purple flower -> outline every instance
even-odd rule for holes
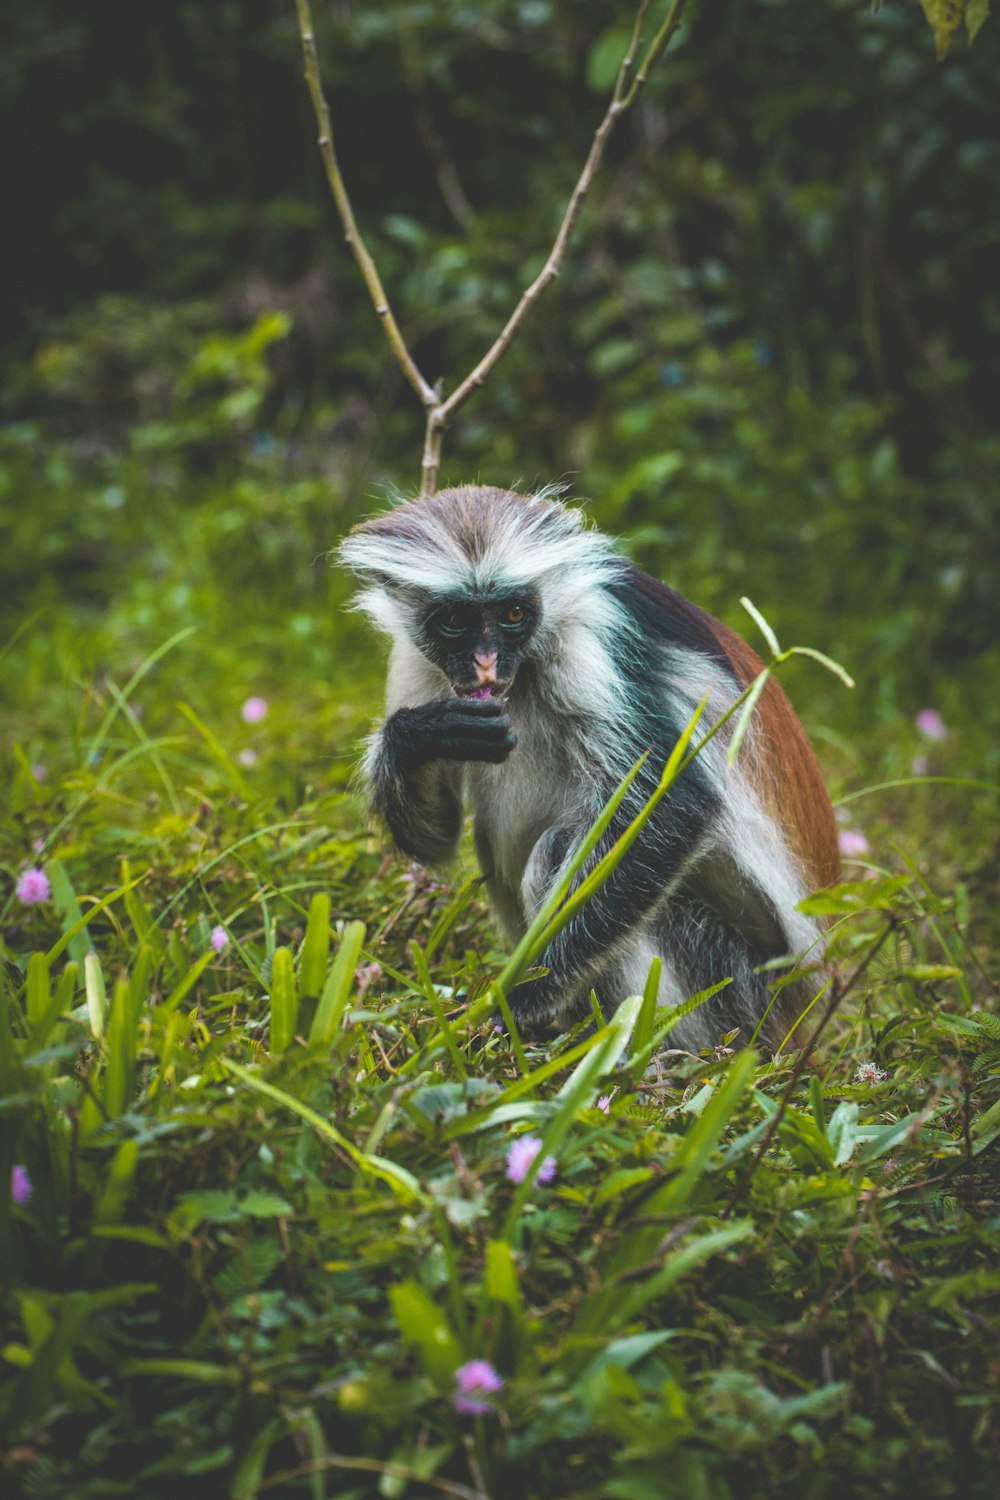
[[[243,703],[241,712],[244,722],[251,724],[257,723],[264,719],[268,711],[268,702],[261,696],[251,696]]]
[[[519,1184],[524,1181],[542,1146],[540,1138],[525,1135],[517,1138],[508,1149],[506,1161],[506,1175],[512,1183]],[[556,1160],[553,1156],[547,1155],[537,1173],[537,1180],[544,1184],[550,1183],[555,1177],[557,1170]]]
[[[41,869],[36,867],[30,867],[21,874],[16,886],[16,895],[21,902],[27,905],[36,904],[47,901],[50,897],[51,891],[49,879]]]
[[[940,714],[934,708],[924,708],[917,713],[915,721],[918,731],[926,737],[935,741],[942,741],[948,737],[949,731]]]
[[[33,1194],[33,1187],[26,1167],[20,1164],[14,1164],[11,1173],[11,1198],[16,1205],[24,1206],[29,1202]]]
[[[210,945],[217,954],[227,947],[229,943],[229,936],[223,926],[217,925],[212,930],[210,936]]]
[[[595,1106],[605,1114],[610,1114],[611,1095],[603,1095],[598,1098]]]
[[[251,747],[245,747],[239,751],[238,758],[239,763],[244,766],[252,766],[256,764],[258,759],[257,752]]]
[[[854,1082],[859,1085],[864,1084],[872,1086],[882,1081],[888,1076],[886,1072],[880,1070],[872,1060],[859,1065],[854,1076]]]
[[[31,769],[32,775],[38,783],[44,783],[48,778],[48,772],[47,767],[41,762],[32,764]]]
[[[453,1400],[454,1407],[461,1413],[475,1415],[488,1414],[493,1408],[492,1397],[503,1388],[503,1378],[488,1361],[478,1359],[467,1362],[455,1371],[456,1385]]]
[[[848,858],[863,855],[869,852],[869,843],[864,833],[858,830],[850,829],[844,829],[839,832],[838,837],[839,846],[841,854]]]

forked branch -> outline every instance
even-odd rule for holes
[[[569,241],[602,160],[607,141],[618,119],[637,102],[651,72],[680,25],[686,0],[672,0],[668,15],[649,44],[637,69],[634,64],[639,53],[650,0],[639,0],[632,34],[608,107],[596,133],[543,268],[526,289],[503,329],[478,364],[446,400],[423,376],[409,351],[393,314],[373,260],[362,239],[338,163],[328,107],[322,89],[309,0],[296,0],[307,81],[319,129],[319,146],[332,193],[345,230],[345,236],[357,262],[395,358],[426,410],[426,420],[420,495],[431,494],[437,485],[444,433],[457,409],[482,385],[516,337],[536,301],[560,272]]]

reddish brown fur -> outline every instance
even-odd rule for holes
[[[842,878],[837,828],[830,800],[810,743],[781,685],[772,676],[765,687],[755,713],[758,755],[748,769],[773,819],[782,828],[809,884],[815,888],[835,884]],[[711,628],[744,688],[762,671],[763,663],[742,638],[720,622],[712,620]]]

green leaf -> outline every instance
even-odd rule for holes
[[[943,60],[948,52],[952,35],[962,22],[965,8],[965,0],[921,0],[924,12],[934,35],[938,60]]]
[[[285,1051],[294,1039],[298,1013],[298,999],[292,955],[287,947],[278,947],[273,955],[270,991],[271,1014],[270,1025],[270,1050],[274,1056]]]
[[[122,1113],[132,1097],[138,1041],[138,1033],[130,986],[127,980],[119,980],[115,986],[108,1017],[103,1100],[105,1111],[109,1118],[115,1118]]]
[[[51,988],[49,964],[46,954],[36,952],[31,955],[28,962],[26,996],[27,1018],[32,1027],[37,1027],[51,1005]]]
[[[309,1042],[331,1043],[339,1031],[354,982],[355,972],[365,937],[365,924],[359,921],[345,923],[339,946],[321,995],[309,1032]]]
[[[92,1034],[95,1038],[100,1039],[104,1033],[108,1007],[107,992],[99,958],[95,952],[87,952],[84,958],[84,979],[88,1017]]]
[[[100,1197],[95,1208],[94,1218],[96,1226],[109,1227],[118,1224],[124,1211],[138,1162],[139,1152],[138,1141],[131,1137],[120,1144],[111,1160]],[[155,1238],[162,1246],[166,1243],[159,1235]]]
[[[299,962],[299,990],[303,997],[318,998],[322,991],[329,961],[330,939],[330,917],[331,903],[329,893],[317,892],[312,899]]]
[[[764,636],[773,656],[781,655],[781,649],[776,636],[770,625],[761,613],[756,608],[748,597],[744,596],[739,600],[742,606],[752,618]]]
[[[458,1342],[444,1314],[423,1287],[417,1281],[409,1280],[390,1287],[389,1295],[394,1317],[404,1339],[415,1347],[428,1374],[443,1391],[450,1388],[461,1359]]]
[[[973,1143],[973,1154],[977,1155],[987,1148],[1000,1134],[1000,1098],[973,1123],[971,1134]]]
[[[50,963],[67,944],[72,957],[81,964],[92,946],[87,931],[88,918],[84,917],[69,877],[60,860],[54,859],[48,863],[47,870],[51,885],[53,901],[63,920],[63,938],[48,954]]]
[[[965,10],[965,23],[970,46],[990,13],[989,0],[968,0]]]
[[[484,1282],[484,1289],[487,1296],[516,1310],[520,1310],[520,1295],[516,1262],[510,1245],[504,1240],[492,1240],[487,1243]]]

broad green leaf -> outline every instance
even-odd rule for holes
[[[354,982],[355,973],[365,937],[365,923],[353,921],[345,924],[338,949],[325,984],[310,1028],[309,1041],[331,1043],[340,1029]]]
[[[516,1310],[520,1309],[520,1298],[517,1268],[512,1249],[505,1240],[492,1240],[487,1243],[484,1282],[484,1288],[488,1297],[505,1304]]]
[[[103,1098],[105,1112],[110,1119],[121,1114],[131,1100],[135,1070],[138,1039],[136,1021],[128,980],[119,980],[115,985],[108,1017]]]
[[[330,917],[331,903],[329,894],[325,892],[316,892],[312,899],[299,962],[299,991],[303,997],[318,998],[322,991],[328,967],[330,944]]]
[[[84,958],[84,979],[88,1017],[92,1034],[95,1038],[100,1039],[104,1033],[108,1007],[107,994],[104,978],[99,958],[95,952],[87,952]]]
[[[28,962],[26,996],[27,1020],[32,1027],[36,1027],[45,1015],[51,1003],[51,988],[49,963],[45,954],[37,952],[31,954]]]
[[[294,1038],[298,1014],[298,1001],[293,960],[290,950],[280,946],[273,955],[270,989],[270,1050],[274,1056],[286,1050]]]
[[[452,1383],[455,1371],[461,1362],[459,1346],[444,1314],[422,1285],[412,1279],[390,1287],[389,1296],[395,1320],[404,1338],[415,1347],[428,1374],[441,1389],[447,1389]]]
[[[943,60],[948,52],[952,35],[962,22],[965,9],[965,0],[921,0],[924,12],[934,36],[938,60]]]

